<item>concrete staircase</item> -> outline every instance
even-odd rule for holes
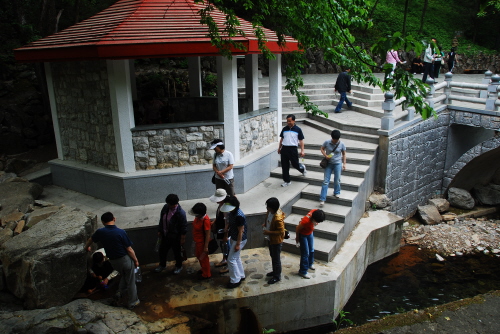
[[[321,117],[316,119],[302,118],[299,124],[303,131],[306,139],[305,149],[306,155],[303,161],[307,169],[307,176],[305,177],[294,169],[290,170],[291,180],[309,183],[301,192],[300,198],[292,205],[291,212],[285,220],[286,226],[292,237],[283,243],[283,251],[299,254],[299,249],[295,247],[295,230],[302,217],[312,209],[319,208],[319,196],[323,179],[323,169],[318,165],[322,157],[320,147],[322,143],[330,138],[330,134],[333,129],[340,129],[342,133],[341,139],[347,147],[347,170],[342,173],[341,180],[341,193],[339,198],[333,198],[333,175],[326,202],[322,209],[326,214],[326,220],[315,228],[315,258],[319,260],[330,261],[336,253],[364,212],[366,199],[373,189],[374,169],[378,141],[378,137],[374,133],[375,129],[342,124],[333,120]],[[271,177],[282,178],[282,171],[280,166],[271,172]],[[298,113],[289,110],[283,110],[284,118],[288,112]]]

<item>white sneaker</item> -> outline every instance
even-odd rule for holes
[[[290,182],[283,182],[285,183],[281,184],[281,187],[286,187],[290,185],[292,183]]]
[[[300,275],[301,277],[306,279],[310,279],[311,277],[311,276],[307,274],[309,273],[304,274],[299,273],[299,277]]]
[[[320,207],[323,207],[324,205],[324,201],[320,201],[319,204]]]
[[[314,265],[311,265],[309,268],[309,270],[311,270],[315,271],[315,269]]]
[[[173,274],[180,274],[182,270],[182,265],[181,267],[177,267],[174,269]]]
[[[303,164],[302,163],[303,171],[302,175],[305,177],[307,174],[306,166]]]

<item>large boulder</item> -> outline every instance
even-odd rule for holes
[[[451,206],[458,208],[470,210],[474,208],[475,203],[473,198],[469,192],[463,189],[457,188],[453,188],[453,187],[448,190],[448,200]]]
[[[500,205],[500,185],[493,184],[489,184],[485,186],[478,185],[474,187],[473,191],[476,199],[480,204],[487,205],[491,205],[493,206]]]
[[[15,296],[22,299],[26,308],[46,308],[67,303],[82,286],[86,278],[87,254],[83,248],[86,241],[97,227],[97,220],[95,216],[70,207],[63,207],[62,209],[48,218],[41,221],[28,230],[12,238],[3,244],[3,249],[0,253],[0,258],[3,264],[7,287]]]
[[[2,205],[2,210],[0,210],[0,220],[3,217],[15,212],[27,212],[29,208],[34,202],[43,192],[43,188],[40,184],[33,183],[20,179],[15,179],[18,181],[15,181],[0,183],[0,202]]]
[[[183,334],[200,332],[204,329],[213,327],[213,324],[206,320],[178,312],[170,318],[164,318],[154,321],[144,321],[135,313],[126,309],[109,306],[89,299],[79,299],[65,305],[48,309],[26,310],[11,312],[0,312],[0,333],[9,334],[26,333],[41,334],[64,333],[120,333],[139,334],[170,333]],[[149,308],[145,310],[152,312]]]
[[[438,210],[434,205],[430,204],[429,205],[419,206],[418,207],[418,213],[424,224],[429,225],[433,225],[438,224],[441,222],[442,218]]]
[[[26,215],[26,227],[31,228],[41,221],[49,217],[59,211],[60,207],[56,206],[46,206],[48,207],[38,208],[40,207],[35,207],[33,211],[27,214]]]
[[[369,201],[372,207],[374,206],[378,209],[385,208],[391,204],[389,199],[386,194],[374,194],[376,193],[369,195]]]
[[[429,204],[433,205],[437,208],[440,213],[446,212],[449,208],[450,207],[450,203],[445,199],[441,198],[436,198],[432,199],[429,199]]]

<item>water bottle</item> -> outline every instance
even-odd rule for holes
[[[142,282],[142,273],[140,267],[136,267],[135,270],[135,275],[136,283],[138,283]]]
[[[225,178],[223,180],[229,185],[231,183],[229,179]]]

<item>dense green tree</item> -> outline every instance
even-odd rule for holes
[[[324,58],[331,63],[350,68],[353,76],[356,80],[379,86],[386,90],[394,90],[396,98],[406,96],[405,106],[413,106],[424,117],[429,117],[433,110],[424,102],[425,86],[419,79],[415,80],[411,74],[402,70],[397,70],[393,79],[387,79],[382,83],[372,74],[377,65],[368,53],[357,44],[351,30],[363,30],[372,24],[368,17],[369,9],[366,2],[362,0],[310,0],[306,1],[284,0],[197,0],[207,6],[202,12],[204,22],[209,26],[213,43],[220,49],[223,55],[229,56],[229,46],[236,46],[232,38],[241,33],[238,29],[238,19],[235,13],[252,21],[257,36],[263,40],[262,26],[273,29],[282,41],[285,34],[294,37],[299,43],[301,49],[323,49]],[[286,87],[306,109],[314,114],[325,114],[315,105],[310,102],[307,96],[300,91],[303,81],[300,75],[302,67],[306,65],[305,52],[294,52],[285,56],[286,65]],[[402,36],[398,33],[385,38],[375,45],[373,51],[384,57],[390,48],[415,49],[420,52],[422,45],[410,36]],[[219,30],[210,15],[215,6],[227,14],[225,29]],[[261,42],[262,50],[266,57],[273,57]],[[383,69],[388,73],[389,67]]]

